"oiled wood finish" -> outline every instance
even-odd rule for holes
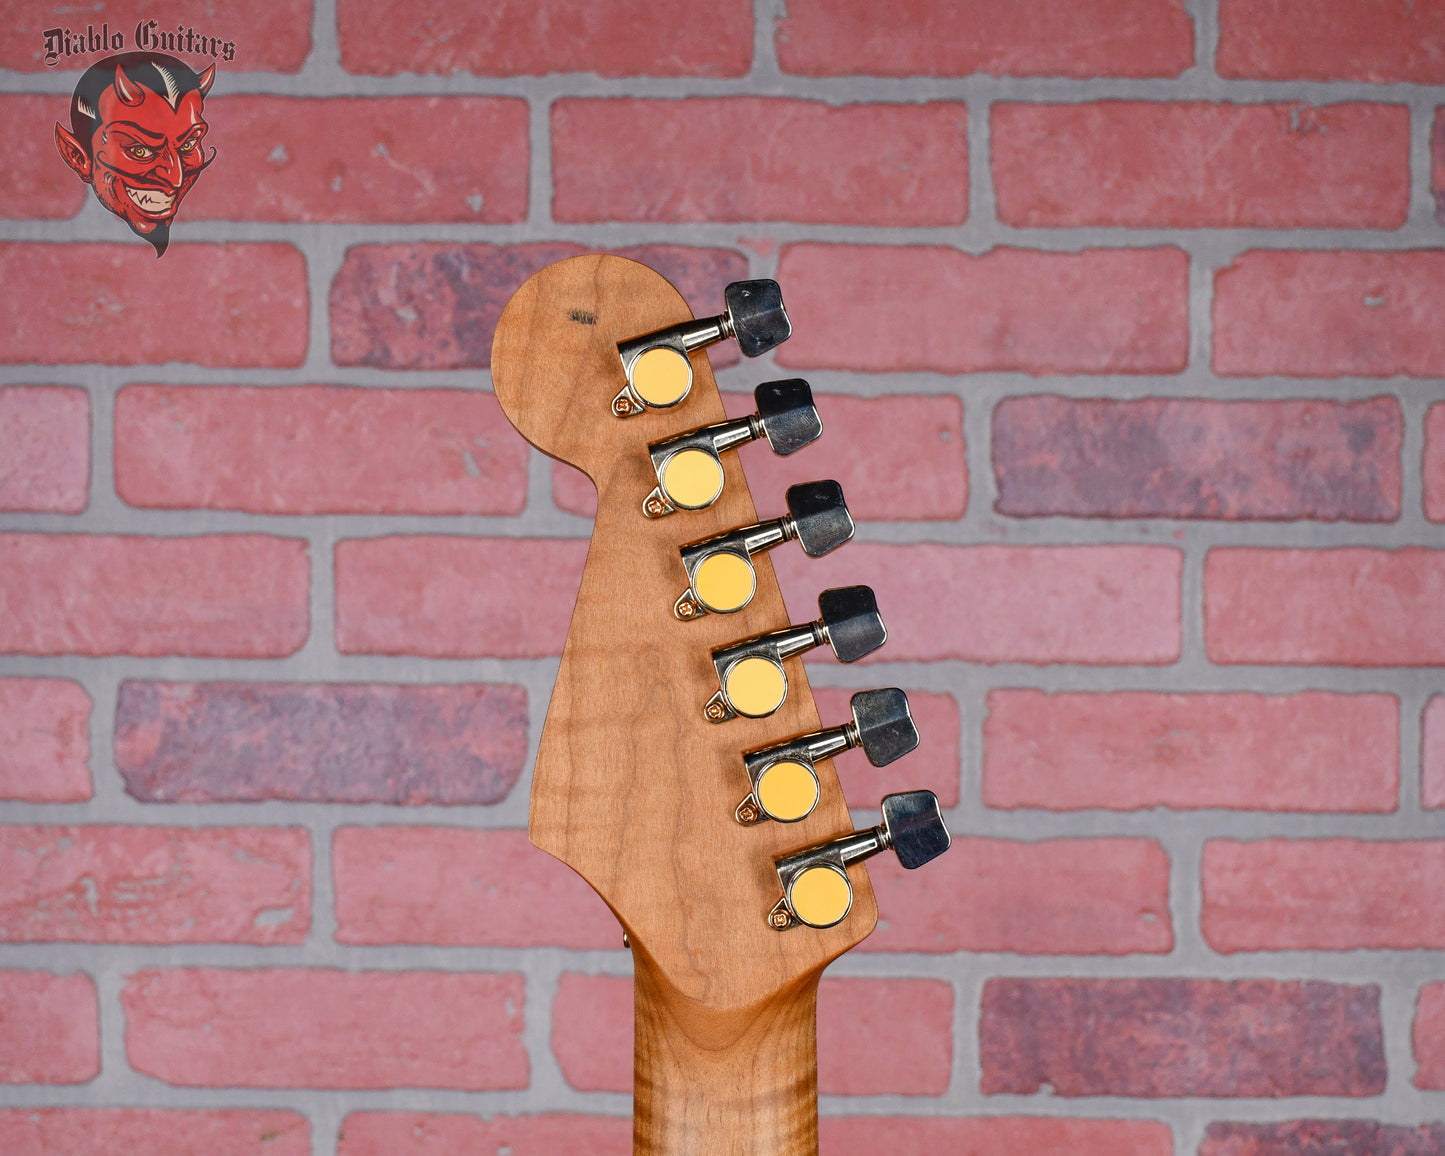
[[[749,788],[739,752],[820,727],[801,661],[786,662],[790,690],[783,708],[766,719],[709,724],[702,707],[717,687],[710,649],[790,622],[766,555],[757,558],[758,593],[744,611],[682,623],[672,617],[671,604],[686,586],[679,545],[757,520],[736,451],[722,455],[727,479],[722,498],[711,508],[648,521],[640,504],[655,483],[646,444],[726,417],[705,354],[693,354],[693,391],[679,406],[618,421],[608,407],[624,383],[616,342],[691,317],[685,302],[663,278],[639,264],[610,256],[587,256],[553,264],[523,284],[502,315],[493,344],[493,384],[504,411],[529,442],[588,473],[600,493],[594,532],[537,759],[531,802],[531,841],[576,869],[612,908],[630,936],[636,967],[636,1152],[654,1154],[802,1154],[816,1151],[815,990],[823,966],[872,931],[877,909],[864,869],[850,868],[856,898],[851,914],[835,929],[773,931],[765,916],[781,895],[772,860],[785,852],[853,829],[831,762],[817,766],[822,792],[817,810],[802,823],[740,827],[731,816]],[[816,619],[817,606],[798,606],[794,621]],[[782,513],[782,495],[770,495],[769,510]]]

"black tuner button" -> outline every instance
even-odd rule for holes
[[[887,632],[878,610],[874,591],[865,584],[822,591],[818,601],[822,623],[828,640],[840,662],[851,663],[881,647],[887,639]]]
[[[785,310],[780,289],[776,281],[766,279],[731,282],[724,291],[727,314],[742,351],[749,358],[757,357],[787,340],[791,334],[791,325]]]
[[[854,523],[848,511],[841,486],[835,480],[823,480],[791,486],[786,493],[786,499],[795,535],[807,555],[816,557],[824,555],[849,541],[854,536]]]
[[[911,870],[920,867],[948,850],[951,840],[943,819],[937,798],[931,791],[919,790],[885,796],[881,805],[887,842],[892,846],[904,868]]]
[[[859,692],[852,696],[850,703],[861,746],[873,767],[884,767],[914,750],[919,744],[919,735],[911,715],[906,694],[899,688],[885,688]]]
[[[757,413],[766,436],[774,452],[780,456],[787,456],[816,440],[822,434],[822,424],[815,407],[809,384],[803,378],[762,383],[755,390]]]

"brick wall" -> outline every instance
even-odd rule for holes
[[[826,438],[788,462],[742,451],[760,507],[797,479],[839,477],[860,520],[859,541],[825,560],[776,557],[792,605],[839,581],[874,583],[892,638],[874,662],[811,667],[824,719],[841,718],[850,689],[892,683],[910,689],[925,746],[883,773],[849,754],[839,769],[861,819],[890,788],[929,785],[945,801],[956,845],[920,878],[879,863],[880,931],[829,971],[819,1004],[823,1151],[1174,1155],[1445,1154],[1445,386],[1445,2],[1430,0],[764,0],[472,3],[351,0],[67,4],[9,5],[0,51],[0,792],[0,1152],[265,1156],[620,1153],[629,1149],[630,959],[606,910],[576,878],[525,843],[528,775],[589,531],[590,488],[522,444],[488,392],[489,335],[510,291],[549,260],[598,247],[648,260],[709,313],[733,278],[777,276],[797,335],[759,365],[713,355],[732,406],[764,377],[805,374],[820,397]],[[78,73],[40,63],[41,29],[82,20],[128,30],[141,14],[236,40],[206,107],[217,149],[159,262],[64,169],[50,139]]]

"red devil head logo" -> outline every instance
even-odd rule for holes
[[[168,245],[170,225],[185,195],[215,154],[205,158],[202,142],[208,127],[202,116],[203,99],[214,79],[214,65],[199,75],[183,62],[158,53],[136,52],[111,57],[89,68],[79,80],[71,101],[71,130],[55,125],[55,141],[62,158],[94,191],[100,203],[153,245],[159,257]]]

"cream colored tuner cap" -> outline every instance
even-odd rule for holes
[[[713,503],[722,492],[724,477],[722,465],[716,457],[701,449],[683,449],[668,458],[659,471],[660,488],[665,498],[679,508],[693,510],[705,508]]]
[[[754,718],[764,717],[776,711],[786,698],[788,683],[782,666],[764,657],[749,656],[741,659],[728,667],[724,677],[724,689],[729,703],[738,714]]]
[[[820,790],[815,772],[805,764],[797,761],[784,759],[770,764],[758,775],[755,794],[762,811],[770,818],[782,822],[797,822],[809,815],[818,803]]]
[[[798,920],[815,928],[831,927],[842,921],[851,909],[852,889],[844,871],[831,866],[815,866],[803,870],[792,881],[787,894],[789,904]]]
[[[634,390],[645,404],[657,408],[666,408],[676,405],[686,397],[693,380],[692,368],[687,356],[669,347],[661,346],[646,350],[638,356],[632,364],[629,378]]]

